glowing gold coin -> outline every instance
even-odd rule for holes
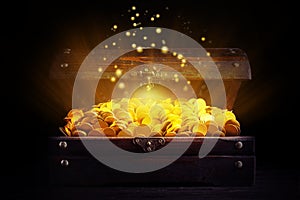
[[[147,115],[141,120],[141,124],[146,125],[152,124],[151,123],[152,121],[149,115]]]
[[[201,122],[199,122],[193,126],[192,131],[193,132],[197,134],[195,135],[198,135],[205,136],[208,130],[207,127],[207,125]]]
[[[236,119],[236,118],[235,114],[231,111],[225,111],[225,121],[227,121],[231,119],[237,120]]]

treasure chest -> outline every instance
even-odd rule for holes
[[[49,182],[54,185],[75,186],[179,185],[228,186],[238,186],[253,185],[255,181],[255,137],[243,135],[243,125],[234,113],[234,103],[242,82],[251,79],[250,65],[246,54],[243,50],[236,48],[211,48],[203,49],[204,53],[198,56],[194,55],[195,50],[191,48],[182,48],[171,51],[167,49],[143,48],[136,47],[106,64],[106,57],[101,57],[100,61],[89,63],[87,57],[96,54],[92,51],[66,48],[61,50],[55,58],[50,73],[50,78],[58,94],[63,94],[62,99],[70,99],[62,102],[67,110],[63,111],[64,118],[56,119],[62,122],[56,133],[48,138],[49,156]],[[84,97],[74,95],[77,85],[85,85],[83,94],[88,96],[92,93],[94,101],[87,106],[81,103],[85,101]],[[93,65],[88,70],[79,71],[84,64]],[[90,84],[96,83],[96,87],[89,92]],[[78,104],[72,104],[77,99]],[[219,98],[224,100],[219,104]]]

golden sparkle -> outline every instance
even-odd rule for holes
[[[139,53],[143,52],[143,48],[140,46],[137,47],[137,52]]]
[[[115,82],[116,81],[116,77],[112,76],[110,79],[111,82]]]
[[[163,53],[167,53],[168,51],[168,47],[166,46],[162,46],[161,51]]]

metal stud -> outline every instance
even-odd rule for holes
[[[147,143],[148,146],[151,146],[152,144],[149,140]]]
[[[243,147],[243,143],[240,141],[239,141],[235,143],[235,147],[238,149],[242,149]]]
[[[65,167],[69,166],[69,161],[67,160],[61,160],[61,163],[60,161],[61,166]]]
[[[241,161],[237,161],[236,160],[235,165],[237,168],[242,168],[243,166],[243,162]]]
[[[153,151],[151,147],[149,145],[147,148],[148,153],[149,152]]]
[[[160,138],[158,142],[162,145],[165,143],[165,140],[161,138],[161,140]]]
[[[137,138],[134,140],[136,144],[139,144],[140,143],[140,139],[138,138]]]
[[[59,147],[63,149],[66,149],[67,147],[67,142],[63,141],[60,141],[59,143]]]

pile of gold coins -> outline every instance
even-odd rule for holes
[[[240,125],[234,113],[226,109],[222,109],[206,105],[205,100],[201,98],[181,99],[170,99],[158,100],[134,98],[127,99],[122,97],[122,99],[114,100],[93,105],[90,109],[73,109],[69,111],[64,119],[66,123],[61,129],[67,136],[74,136],[125,137],[187,137],[191,136],[198,137],[213,137],[236,136],[240,135]]]

